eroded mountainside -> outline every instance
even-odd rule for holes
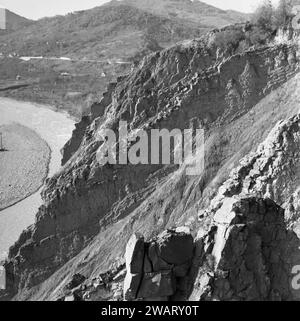
[[[81,293],[84,298],[102,299],[119,298],[124,278],[125,261],[124,256],[126,243],[135,232],[141,233],[150,244],[163,230],[186,226],[194,238],[194,255],[188,271],[184,270],[185,289],[180,298],[207,299],[283,299],[296,298],[290,287],[290,270],[297,261],[298,193],[299,181],[298,170],[299,118],[299,63],[298,46],[296,41],[270,45],[233,54],[221,52],[215,43],[213,33],[198,40],[185,42],[169,49],[149,55],[127,76],[110,85],[101,102],[93,105],[91,113],[78,124],[71,140],[64,149],[64,168],[49,180],[43,192],[44,205],[39,210],[35,224],[22,234],[18,242],[11,248],[7,265],[11,293],[17,299],[55,300],[63,297],[73,274],[84,275],[79,285],[85,280],[87,289],[101,274],[109,286],[105,291],[100,287],[97,293]],[[96,134],[107,128],[117,130],[120,119],[128,122],[131,135],[135,135],[136,129],[186,129],[192,126],[205,129],[205,170],[200,176],[186,176],[186,166],[140,165],[101,165],[97,162],[96,153],[100,145]],[[151,283],[148,273],[162,273],[162,267],[157,265],[157,270],[142,271],[145,279]],[[179,283],[172,283],[165,295],[172,298]],[[153,299],[153,293],[142,293]],[[161,296],[155,288],[154,295]]]

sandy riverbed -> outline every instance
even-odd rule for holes
[[[47,176],[51,152],[48,144],[33,131],[26,127],[16,123],[8,125],[0,126],[0,132],[2,133],[5,150],[0,153],[0,211],[15,204],[30,195],[39,190]]]

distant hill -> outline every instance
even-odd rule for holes
[[[231,10],[222,10],[220,9],[197,0],[191,1],[193,0],[124,0],[123,2],[134,6],[157,15],[163,16],[172,19],[176,18],[180,20],[184,20],[187,22],[191,22],[200,25],[214,26],[219,28],[224,26],[230,24],[247,20],[249,15]]]
[[[5,8],[0,8],[0,31],[1,33],[5,33],[18,30],[25,27],[29,26],[33,21],[21,16],[14,13]]]
[[[67,55],[73,57],[85,57],[90,59],[113,58],[127,59],[141,52],[154,51],[162,47],[166,47],[184,39],[198,37],[211,29],[246,20],[247,15],[222,10],[198,1],[182,0],[125,0],[123,1],[112,1],[101,6],[88,10],[72,13],[65,16],[58,16],[51,18],[44,18],[17,32],[12,35],[0,37],[0,52],[8,54],[15,51],[20,55],[39,55],[56,56]]]

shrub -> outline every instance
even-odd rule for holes
[[[218,32],[215,36],[214,43],[214,45],[222,49],[228,49],[232,51],[236,50],[239,45],[240,41],[242,41],[244,37],[242,30],[236,30],[232,29],[234,30],[226,30]]]
[[[271,1],[269,0],[264,0],[261,5],[257,8],[252,19],[252,22],[257,26],[263,30],[261,31],[265,31],[269,32],[273,30],[274,24],[274,9]]]
[[[246,34],[246,38],[247,42],[251,45],[256,45],[263,44],[272,39],[276,32],[279,28],[284,28],[288,26],[293,16],[292,13],[292,0],[280,0],[277,8],[273,8],[271,0],[264,0],[259,6],[255,12],[252,19],[252,25],[251,29]]]

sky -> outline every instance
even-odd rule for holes
[[[41,18],[47,16],[53,16],[59,14],[64,14],[75,11],[92,8],[100,5],[108,1],[106,0],[53,0],[49,1],[43,0],[0,0],[0,6],[8,9],[16,13],[31,19],[36,19]],[[252,12],[261,0],[202,0],[202,1],[220,8],[225,9],[232,9],[244,12]],[[272,1],[276,3],[276,0]]]

